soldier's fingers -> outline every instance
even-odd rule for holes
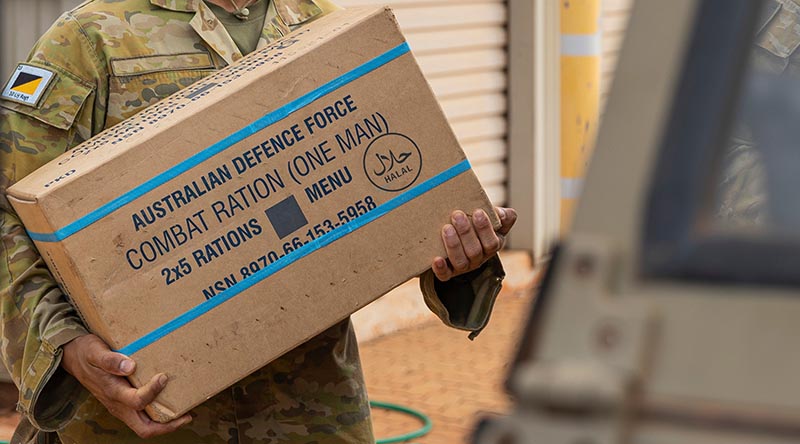
[[[501,227],[498,231],[499,234],[506,235],[510,231],[517,219],[517,215],[516,211],[512,208],[508,208],[496,207],[495,210],[499,218],[501,223]]]
[[[96,389],[101,393],[94,393],[99,398],[104,398],[117,405],[132,409],[136,409],[135,403],[131,400],[136,396],[136,390],[125,377],[118,376],[110,376],[102,379],[99,384],[96,384]]]
[[[487,214],[483,210],[479,209],[473,213],[474,226],[485,256],[492,256],[500,249],[500,240],[494,230]]]
[[[144,412],[128,410],[122,419],[140,438],[147,439],[173,432],[191,422],[192,418],[188,414],[167,423],[158,423],[149,418]]]
[[[461,211],[455,211],[451,218],[461,241],[462,247],[469,263],[466,270],[462,269],[464,267],[453,267],[460,272],[466,271],[478,267],[483,261],[483,248],[473,226],[466,214]]]
[[[138,411],[143,410],[148,405],[153,402],[156,397],[165,387],[168,379],[165,374],[159,374],[154,376],[147,384],[137,389],[130,386],[118,392],[115,400],[130,408]]]
[[[455,274],[462,273],[466,271],[469,267],[469,260],[464,252],[461,241],[455,228],[451,224],[447,224],[443,227],[442,236],[449,261]]]
[[[432,268],[433,272],[437,279],[443,282],[447,281],[451,278],[453,274],[453,270],[448,266],[447,262],[444,258],[440,257],[436,257],[433,262]]]

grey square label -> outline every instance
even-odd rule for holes
[[[309,223],[306,218],[293,195],[269,208],[265,212],[277,235],[282,239],[291,234]]]

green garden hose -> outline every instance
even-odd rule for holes
[[[370,401],[370,405],[374,408],[379,408],[392,411],[400,412],[414,417],[418,419],[423,423],[423,427],[415,431],[392,437],[377,439],[376,444],[386,444],[401,443],[424,436],[430,432],[432,428],[432,421],[428,416],[421,412],[402,405],[395,404],[377,401]]]

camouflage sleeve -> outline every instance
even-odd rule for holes
[[[740,137],[733,137],[723,156],[717,192],[717,208],[716,221],[722,229],[754,230],[764,226],[767,210],[766,206],[767,198],[764,165],[758,150],[748,138]]]
[[[54,158],[90,135],[96,88],[92,81],[96,64],[86,53],[88,46],[77,24],[64,15],[42,38],[33,50],[27,63],[17,68],[7,86],[13,89],[21,72],[29,75],[22,80],[27,81],[44,72],[47,88],[34,93],[34,88],[16,87],[32,97],[4,95],[0,99],[0,262],[0,333],[0,355],[20,392],[18,408],[28,420],[41,430],[51,431],[64,426],[74,413],[75,397],[82,390],[78,382],[60,368],[61,346],[87,332],[73,308],[68,303],[6,198],[6,190],[17,181]]]
[[[333,11],[338,10],[343,8],[331,0],[314,0],[314,3],[326,14]]]
[[[444,282],[439,281],[430,269],[420,277],[420,285],[426,305],[447,325],[451,327],[471,332],[468,338],[473,339],[487,326],[494,303],[501,288],[505,274],[500,258],[496,255],[491,258],[481,267],[471,272]]]

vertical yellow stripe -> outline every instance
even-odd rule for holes
[[[582,179],[594,145],[599,117],[600,79],[600,53],[588,55],[561,55],[561,179]],[[600,0],[562,0],[561,9],[561,34],[579,40],[584,37],[588,39],[595,38],[599,39]],[[562,234],[569,228],[576,199],[564,198],[561,204],[561,222]]]
[[[562,75],[561,90],[562,103],[561,138],[562,150],[561,175],[565,178],[578,178],[583,177],[586,164],[595,138],[598,115],[597,111],[599,99],[599,57],[591,57],[561,56]]]
[[[561,34],[594,34],[599,31],[600,5],[600,0],[561,0]]]

